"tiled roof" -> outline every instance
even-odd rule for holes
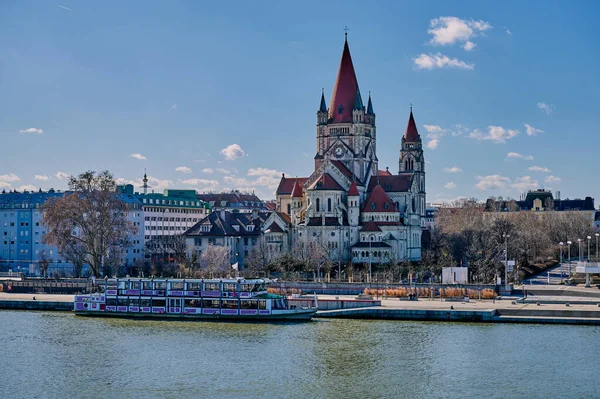
[[[307,189],[312,190],[344,190],[328,173],[324,173]]]
[[[389,176],[393,175],[388,171],[390,170],[378,170],[377,172],[377,176]]]
[[[362,212],[397,212],[396,204],[391,200],[380,185],[377,185],[373,190],[367,199],[363,204]]]
[[[214,208],[222,207],[221,203],[224,201],[225,203],[224,207],[253,208],[262,209],[266,209],[265,203],[257,196],[253,194],[247,194],[234,191],[235,192],[215,193],[204,193],[195,195],[197,198],[208,203],[214,203]]]
[[[362,225],[361,232],[380,232],[382,231],[376,223],[372,221],[370,221]]]
[[[359,194],[356,183],[353,181],[350,186],[350,187],[348,191],[348,196],[359,196]]]
[[[412,174],[404,174],[400,175],[395,175],[372,177],[369,183],[368,190],[370,192],[377,186],[378,182],[384,190],[386,192],[405,192],[409,191],[412,178]]]
[[[273,222],[265,231],[266,232],[269,230],[274,233],[280,233],[284,232],[283,230],[277,223]]]
[[[303,196],[303,192],[302,187],[298,179],[296,179],[293,189],[291,193],[292,198],[300,198]]]
[[[407,126],[406,131],[404,135],[404,139],[409,142],[414,142],[421,139],[420,138],[413,115],[411,108],[409,119]]]
[[[282,178],[276,191],[277,196],[278,195],[290,195],[292,192],[296,179],[296,178],[290,178],[282,177]],[[308,178],[297,178],[298,180],[301,185],[305,183]]]
[[[348,169],[348,168],[342,161],[338,160],[331,160],[331,164],[335,166],[343,175],[347,177],[351,180],[356,181],[358,185],[363,185],[361,181],[355,176],[353,172]]]
[[[289,215],[285,213],[281,212],[277,212],[277,214],[282,220],[288,224],[291,224],[291,219]]]
[[[358,90],[358,85],[347,41],[346,40],[344,47],[335,85],[329,110],[329,117],[330,123],[339,123],[352,122],[352,111],[355,103]]]
[[[267,220],[269,213],[260,211],[255,219],[251,213],[241,213],[237,212],[233,213],[228,211],[223,212],[216,211],[211,213],[183,234],[189,236],[255,236],[260,235],[260,229],[263,223]],[[201,225],[210,224],[211,227],[209,232],[202,231]],[[233,227],[239,226],[238,231]],[[248,226],[255,226],[250,230]]]

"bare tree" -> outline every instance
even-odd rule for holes
[[[51,256],[49,251],[47,249],[43,249],[38,253],[38,258],[40,273],[42,277],[47,277],[47,274],[50,263],[54,261],[52,256]]]
[[[76,176],[70,176],[68,185],[71,192],[62,197],[50,200],[42,206],[42,210],[44,214],[43,223],[49,231],[44,237],[43,241],[48,244],[56,246],[61,254],[65,253],[69,247],[80,247],[85,254],[92,275],[98,276],[106,257],[127,245],[130,240],[130,236],[137,231],[137,227],[131,222],[127,220],[127,214],[130,210],[128,205],[120,199],[116,191],[116,183],[111,173],[106,171],[97,174],[91,170]]]
[[[262,237],[257,244],[250,249],[248,256],[246,260],[246,264],[249,270],[247,271],[252,275],[256,275],[263,272],[265,276],[269,277],[272,270],[274,270],[274,262],[278,259],[278,254],[269,243],[265,242],[264,237]]]
[[[210,278],[214,278],[216,274],[220,276],[224,274],[229,274],[231,267],[229,257],[229,250],[227,247],[214,245],[209,245],[203,252],[200,257],[200,264],[207,272]]]

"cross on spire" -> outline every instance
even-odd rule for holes
[[[349,30],[347,26],[346,25],[344,29],[343,29],[345,32],[345,38],[347,41],[348,30]]]
[[[413,104],[411,101],[410,106],[410,110],[412,113]]]

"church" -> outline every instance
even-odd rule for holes
[[[421,239],[426,214],[425,163],[421,139],[411,109],[406,130],[399,140],[400,146],[398,172],[394,174],[388,170],[380,170],[378,166],[376,116],[370,93],[365,107],[356,76],[346,36],[332,97],[328,107],[323,91],[317,113],[316,136],[316,154],[314,158],[314,172],[308,177],[282,177],[276,192],[277,220],[264,234],[268,237],[270,232],[289,235],[291,246],[317,246],[323,249],[332,261],[381,264],[407,260],[416,261],[421,259]]]

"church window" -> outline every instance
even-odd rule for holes
[[[331,198],[328,198],[327,201],[327,206],[328,212],[331,212],[332,211],[331,207],[332,208]]]
[[[413,197],[412,202],[412,211],[415,212],[416,207],[415,203],[415,199]]]
[[[385,209],[388,209],[389,208],[389,204],[387,201],[384,206]]]
[[[371,210],[375,210],[375,204],[373,201],[371,204]]]
[[[287,204],[287,211],[288,215],[291,215],[291,204]]]
[[[334,237],[335,237],[335,232],[331,232],[331,236]]]
[[[343,112],[343,105],[340,105],[338,108],[338,114],[340,114],[340,116]]]
[[[318,197],[316,200],[316,211],[319,212],[320,210],[320,200]]]

